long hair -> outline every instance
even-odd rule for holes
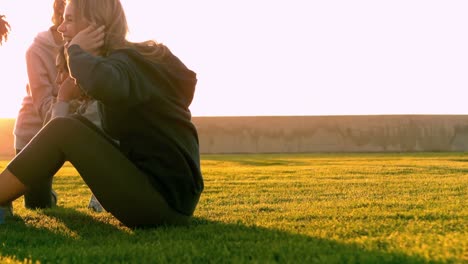
[[[137,43],[126,40],[126,36],[128,32],[128,26],[124,10],[119,0],[68,0],[68,2],[74,5],[75,12],[74,17],[89,25],[90,24],[94,24],[98,26],[105,25],[105,33],[104,46],[102,52],[104,56],[106,56],[113,51],[125,48],[132,48],[148,59],[154,62],[162,62],[170,52],[166,46],[153,40],[146,41]]]
[[[52,14],[51,20],[55,29],[63,22],[63,16],[66,3],[66,0],[55,0],[53,4],[53,16]]]
[[[7,41],[10,30],[11,29],[9,23],[4,19],[5,17],[4,15],[0,15],[0,45],[4,44],[3,43],[3,42]]]

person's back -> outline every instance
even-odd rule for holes
[[[187,68],[181,61],[168,50],[162,61],[158,63],[150,61],[133,49],[121,49],[114,52],[107,57],[105,67],[99,67],[94,59],[87,60],[82,59],[79,66],[71,61],[70,66],[81,86],[92,88],[86,92],[95,97],[100,103],[103,127],[108,134],[120,141],[120,149],[129,159],[136,163],[138,167],[152,177],[154,183],[166,198],[169,204],[182,213],[189,215],[193,213],[203,188],[203,182],[200,169],[198,138],[197,131],[191,121],[191,114],[188,108],[192,101],[197,81],[195,73]],[[111,76],[116,72],[108,71],[112,64],[119,68],[124,64],[130,78],[120,76]],[[71,59],[79,56],[82,52],[79,47],[69,47],[69,55]],[[119,80],[115,84],[112,80]],[[92,72],[87,71],[92,68]]]

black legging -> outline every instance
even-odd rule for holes
[[[28,186],[28,191],[24,195],[24,203],[26,208],[35,209],[44,208],[48,208],[52,207],[54,203],[53,199],[57,199],[52,191],[53,177],[50,177],[46,179],[31,186]],[[87,119],[79,115],[73,115],[73,117],[78,119],[88,126],[104,136],[104,137],[108,137],[100,130],[91,122]],[[16,149],[16,156],[19,152],[23,149]]]
[[[152,185],[147,175],[142,172],[129,160],[124,156],[112,141],[90,122],[84,119],[73,117],[61,117],[51,120],[8,165],[7,169],[15,175],[26,186],[37,186],[51,179],[67,160],[72,163],[86,183],[105,209],[127,226],[132,227],[148,227],[166,224],[187,224],[190,217],[177,212],[170,207],[162,196]]]
[[[26,208],[34,209],[45,208],[49,208],[53,206],[54,202],[52,199],[52,195],[54,195],[52,191],[52,177],[45,180],[35,185],[28,187],[28,192],[24,194],[24,203]],[[16,156],[22,150],[16,149]]]

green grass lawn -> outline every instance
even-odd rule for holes
[[[94,213],[85,208],[91,193],[72,166],[68,165],[59,171],[54,183],[59,199],[58,208],[33,211],[24,209],[22,198],[14,202],[16,217],[0,226],[0,262],[85,263],[272,263],[468,263],[468,213],[467,204],[468,180],[468,154],[427,153],[423,154],[341,154],[267,155],[205,155],[202,159],[205,188],[192,225],[188,227],[170,227],[146,230],[131,230],[123,226],[108,213]],[[0,165],[2,170],[8,162],[2,161]]]

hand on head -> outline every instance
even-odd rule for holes
[[[105,26],[98,27],[95,25],[91,25],[86,28],[75,35],[71,41],[67,45],[66,43],[66,48],[72,45],[76,44],[80,46],[84,50],[94,55],[99,55],[101,50],[104,45],[105,31],[104,33]]]

